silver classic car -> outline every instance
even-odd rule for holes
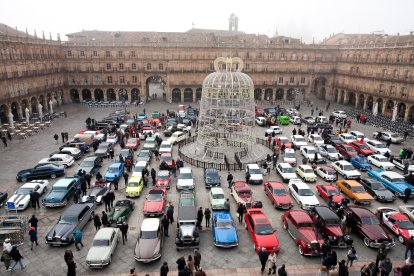
[[[138,261],[146,263],[159,259],[161,256],[161,251],[163,244],[163,229],[160,222],[160,219],[156,218],[146,218],[142,221],[140,233],[136,244],[134,254],[134,258]]]
[[[105,266],[110,264],[112,260],[112,257],[118,244],[120,237],[120,228],[105,227],[107,228],[101,228],[96,234],[93,240],[91,248],[90,248],[86,257],[86,261],[87,265],[91,268],[102,268]]]

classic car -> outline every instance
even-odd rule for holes
[[[112,227],[118,227],[123,224],[122,223],[127,221],[128,218],[131,214],[134,209],[135,202],[131,200],[127,199],[117,200],[111,212],[108,216],[108,220]]]
[[[314,208],[310,211],[310,215],[317,231],[328,243],[330,245],[334,247],[338,247],[342,248],[347,247],[352,245],[353,241],[352,237],[349,235],[344,235],[344,234],[340,225],[340,219],[335,212],[326,206],[319,206]]]
[[[359,154],[366,157],[370,155],[375,153],[372,149],[368,147],[368,145],[364,142],[358,141],[354,141],[348,144],[353,147],[357,152]]]
[[[337,180],[336,183],[339,189],[351,199],[354,203],[355,204],[365,204],[370,205],[371,203],[374,199],[365,189],[363,185],[358,182],[354,180]]]
[[[238,246],[239,240],[237,233],[237,230],[230,212],[220,211],[214,211],[212,214],[212,228],[214,245],[218,247],[228,248]]]
[[[120,180],[124,172],[125,164],[120,162],[114,162],[109,165],[106,173],[103,177],[107,180],[105,181],[113,181],[116,175]]]
[[[24,184],[14,192],[14,193],[7,201],[6,208],[8,208],[7,204],[14,203],[15,208],[14,210],[20,211],[25,210],[28,206],[29,208],[30,198],[30,193],[33,192],[37,192],[41,195],[45,193],[47,191],[49,182],[48,180],[32,180],[32,181]]]
[[[151,126],[145,126],[145,124],[142,128],[141,132],[137,135],[141,143],[141,141],[145,141],[149,138],[150,141],[153,136],[155,139],[155,136],[159,135],[159,134],[156,129],[155,129]],[[149,145],[149,144],[150,143],[146,144]]]
[[[286,183],[291,179],[293,179],[297,178],[295,171],[289,163],[278,163],[276,167],[276,173],[277,173],[281,176],[283,181]]]
[[[355,141],[355,137],[353,135],[346,133],[341,133],[339,136],[339,138],[343,143],[348,144],[354,141]]]
[[[86,172],[86,174],[95,175],[99,170],[99,169],[102,165],[102,158],[97,156],[89,156],[91,157],[86,157],[79,165],[78,170],[81,170]]]
[[[133,167],[132,176],[142,176],[142,172],[144,169],[148,169],[149,163],[150,162],[144,161],[137,161]]]
[[[166,190],[163,188],[150,188],[149,191],[144,203],[143,212],[144,216],[148,217],[153,216],[162,216],[164,213],[164,211],[166,203],[166,196],[167,198]]]
[[[259,107],[255,107],[255,115],[258,116],[265,115],[265,113],[264,109]]]
[[[147,115],[145,114],[138,114],[137,119],[137,121],[142,121],[146,119],[147,119]]]
[[[276,143],[278,144],[281,149],[282,145],[286,145],[285,146],[286,149],[290,149],[292,148],[292,144],[287,137],[281,136],[275,138]]]
[[[155,218],[146,218],[142,220],[140,231],[134,251],[134,259],[140,262],[147,263],[154,261],[161,258],[161,251],[163,246],[164,240],[163,242],[164,235],[163,228],[159,219]]]
[[[46,164],[44,163],[59,165],[57,166],[63,165],[66,169],[66,167],[70,167],[74,162],[74,158],[72,156],[65,154],[56,154],[51,157],[41,159],[38,163],[39,164]]]
[[[231,194],[235,200],[237,204],[241,203],[246,206],[247,205],[248,206],[252,204],[252,195],[253,193],[251,189],[247,183],[243,181],[233,181],[233,184],[231,188]]]
[[[58,165],[46,163],[47,164],[39,164],[34,167],[35,168],[22,170],[18,172],[16,177],[17,181],[21,182],[25,182],[29,180],[36,179],[42,179],[50,177],[51,178],[55,178],[58,176],[64,175],[65,173],[65,167],[62,165]]]
[[[80,149],[83,153],[84,153],[88,152],[90,148],[89,145],[84,142],[72,140],[65,143],[61,146],[59,147],[59,151],[60,150],[66,147],[72,147]]]
[[[151,117],[153,119],[159,118],[158,119],[161,117],[161,113],[157,111],[153,111],[155,112],[152,112]]]
[[[317,161],[315,161],[319,164],[320,163],[326,163],[325,159],[323,159],[321,155],[317,152],[316,148],[312,146],[302,146],[300,149],[301,154],[310,162],[314,162],[315,158],[315,153],[317,156]]]
[[[315,124],[315,118],[312,116],[307,116],[302,118],[302,122],[306,124],[306,125],[310,125]]]
[[[153,118],[150,122],[150,124],[157,128],[161,128],[162,126],[162,124],[159,118]]]
[[[144,161],[149,163],[150,161],[151,163],[152,155],[152,151],[143,149],[141,150],[140,150],[137,156],[137,161]]]
[[[286,113],[291,116],[296,116],[300,113],[299,112],[298,110],[294,108],[289,108],[291,109],[287,109]]]
[[[221,178],[219,174],[217,169],[213,168],[205,168],[204,171],[204,179],[205,187],[207,188],[211,187],[220,186],[221,184]]]
[[[370,178],[360,178],[359,181],[365,188],[369,194],[375,198],[373,199],[375,199],[381,202],[393,202],[396,198],[397,197],[382,184],[382,183],[377,180]]]
[[[281,130],[280,126],[276,125],[272,126],[269,127],[271,128],[266,129],[265,134],[265,136],[272,135],[272,133],[277,134],[281,134],[282,132],[282,128]]]
[[[82,230],[89,220],[90,221],[93,217],[95,207],[95,203],[82,203],[78,204],[73,204],[68,207],[59,218],[57,223],[51,228],[45,238],[46,239],[46,243],[55,246],[60,246],[67,245],[71,244],[74,240],[73,236],[78,229]]]
[[[301,122],[301,118],[298,116],[291,116],[290,118],[290,122],[295,125],[299,125],[303,122]]]
[[[349,206],[343,210],[345,214],[349,220],[351,227],[353,233],[358,233],[363,237],[365,246],[375,248],[379,248],[383,243],[386,247],[386,249],[392,248],[395,244],[394,239],[380,226],[380,222],[374,213],[367,209],[362,207],[356,206]]]
[[[82,151],[76,148],[70,147],[65,147],[67,148],[63,148],[59,151],[55,151],[48,156],[51,157],[56,154],[63,154],[72,156],[75,160],[78,160],[83,155]]]
[[[282,162],[290,164],[292,166],[296,166],[297,162],[295,151],[295,150],[290,148],[286,148],[285,151],[284,155],[282,155]]]
[[[272,204],[274,208],[287,209],[289,209],[293,207],[293,202],[287,191],[283,185],[282,183],[274,181],[265,181],[264,184],[264,189],[265,193],[271,201]]]
[[[339,144],[341,145],[337,145],[336,147],[338,151],[343,157],[344,159],[348,160],[353,156],[357,156],[358,154],[355,149],[351,146],[346,144]]]
[[[113,144],[108,142],[102,142],[99,146],[95,152],[95,156],[102,157],[100,158],[105,158],[109,156],[109,150],[113,148]]]
[[[414,205],[401,205],[403,206],[399,206],[398,209],[401,213],[405,214],[410,220],[412,222],[414,222]]]
[[[132,149],[128,149],[124,148],[125,149],[121,149],[119,154],[124,160],[130,156],[131,158],[132,156],[132,160],[134,163],[134,151]]]
[[[254,244],[254,248],[257,253],[263,247],[267,253],[273,252],[277,253],[280,251],[280,247],[279,242],[274,229],[262,209],[252,208],[247,210],[244,219],[246,228],[249,232]]]
[[[177,131],[173,133],[172,133],[171,137],[168,138],[167,141],[172,144],[174,145],[175,144],[186,139],[187,139],[187,134],[181,131]]]
[[[156,187],[161,188],[170,189],[171,175],[170,171],[166,170],[159,170],[156,177]]]
[[[266,122],[266,118],[261,116],[257,116],[255,120],[257,125],[261,126],[265,126]]]
[[[80,182],[79,177],[75,176],[73,177],[66,177],[57,181],[52,187],[49,193],[43,198],[42,202],[44,206],[49,207],[59,207],[66,206],[70,197],[74,194],[76,187],[80,186]]]
[[[292,135],[291,138],[292,144],[294,149],[300,149],[300,147],[308,145],[305,139],[302,135]]]
[[[397,134],[392,132],[386,131],[385,132],[381,131],[382,132],[373,132],[373,137],[377,139],[381,139],[382,140],[387,141],[391,139],[391,142],[397,144],[401,143],[405,140]]]
[[[261,170],[257,164],[247,164],[246,169],[246,174],[249,173],[250,175],[250,179],[248,184],[259,184],[259,185],[263,183],[263,176]]]
[[[106,182],[102,179],[101,181],[95,181],[89,190],[87,195],[83,196],[81,200],[83,202],[94,202],[97,204],[102,204],[103,202],[103,197],[107,195],[111,188],[111,184],[110,182]]]
[[[316,189],[319,196],[321,197],[326,201],[328,201],[329,197],[332,196],[332,200],[335,204],[340,205],[342,204],[342,201],[343,197],[337,187],[336,187],[331,184],[318,184],[317,186],[316,184]]]
[[[125,194],[126,192],[126,197],[140,197],[141,194],[144,187],[142,176],[140,175],[134,176],[134,175],[130,177],[126,186],[126,189]]]
[[[160,146],[159,151],[160,155],[162,153],[172,153],[172,148],[173,148],[172,144],[171,144],[167,141],[163,141]]]
[[[320,205],[319,201],[308,185],[302,182],[301,180],[297,179],[293,179],[289,181],[288,189],[289,187],[289,192],[297,202],[301,208],[305,209],[310,209],[316,206]]]
[[[178,190],[189,190],[187,189],[194,190],[195,188],[195,183],[192,172],[192,168],[190,167],[181,167],[179,171],[179,174],[176,186],[177,191]]]
[[[332,114],[333,116],[338,118],[345,119],[347,118],[347,115],[345,111],[344,111],[338,110],[340,111],[334,111]]]
[[[352,156],[349,161],[354,167],[363,171],[371,170],[372,168],[372,167],[368,161],[366,157],[357,155],[353,156]]]
[[[396,167],[404,172],[406,164],[408,163],[408,172],[414,172],[414,164],[413,160],[407,159],[403,159],[398,157],[394,157],[393,156],[392,161],[390,160],[395,166]]]
[[[296,170],[297,175],[305,181],[308,182],[315,182],[317,178],[317,177],[314,172],[314,171],[310,165],[299,165]]]
[[[368,140],[365,135],[364,133],[358,131],[352,130],[354,131],[350,131],[349,134],[351,134],[353,137],[354,135],[355,141],[362,141],[360,140],[364,139],[364,141],[368,141]]]
[[[381,169],[386,170],[393,170],[395,167],[395,165],[388,161],[388,160],[385,156],[376,154],[372,155],[367,158],[368,162],[372,164]]]
[[[160,161],[161,163],[166,162],[164,163],[170,167],[172,166],[172,159],[173,161],[172,154],[170,153],[163,153],[161,154],[160,155]]]
[[[127,141],[126,145],[125,143],[125,148],[129,148],[135,150],[133,151],[137,150],[140,144],[140,139],[138,138],[129,138]]]
[[[328,165],[324,165],[326,166],[320,166],[315,169],[315,174],[319,176],[326,181],[333,181],[337,180],[336,178],[336,174],[334,169]]]
[[[399,242],[403,244],[414,235],[414,225],[406,215],[400,212],[395,209],[387,207],[381,207],[377,209],[376,213],[379,218],[380,222],[394,234],[396,235]]]
[[[180,196],[179,200],[177,222],[177,229],[175,241],[177,250],[183,248],[192,247],[199,248],[200,239],[198,230],[196,226],[197,212],[196,207],[195,196],[194,191],[186,190],[180,192]]]
[[[222,210],[224,209],[226,200],[224,192],[222,188],[220,187],[212,187],[209,192],[209,196],[211,208],[213,210]]]
[[[411,194],[410,198],[414,197],[414,187],[405,181],[403,176],[395,172],[390,171],[378,170],[369,170],[367,175],[379,181],[384,184],[387,188],[388,189],[393,192],[396,196],[400,197],[404,197],[404,192],[406,188],[410,188],[411,190]]]
[[[158,146],[158,144],[155,138],[157,136],[152,136],[147,138],[144,144],[143,149],[152,151],[152,152],[156,150]]]
[[[329,144],[335,147],[338,145],[344,144],[344,142],[339,139],[339,137],[334,134],[327,134],[323,135],[323,136],[325,144]]]
[[[310,134],[308,137],[308,141],[312,144],[314,144],[316,146],[322,145],[324,144],[324,140],[322,138],[319,134]]]
[[[8,194],[4,192],[0,192],[0,206],[1,208],[4,204],[8,196]]]
[[[108,143],[110,143],[114,145],[115,144],[118,142],[118,136],[115,134],[110,134],[112,135],[108,135],[106,141]]]
[[[317,150],[321,156],[333,161],[339,160],[339,154],[335,147],[329,144],[325,145],[320,145],[316,147],[317,149]]]
[[[376,140],[371,140],[366,142],[367,146],[373,150],[376,154],[380,154],[383,155],[387,153],[391,154],[391,150],[388,148],[387,148],[385,144]]]
[[[119,242],[120,238],[120,228],[105,227],[98,230],[93,239],[91,248],[90,248],[86,257],[86,264],[91,268],[102,268],[105,266],[110,264],[112,260],[112,257]]]
[[[290,210],[285,212],[282,216],[282,225],[284,229],[288,231],[288,232],[294,240],[300,254],[310,256],[320,256],[322,253],[322,244],[324,243],[324,239],[318,238],[318,234],[316,233],[312,219],[306,211],[298,210]]]
[[[341,161],[336,161],[332,163],[331,164],[332,168],[336,170],[339,174],[343,175],[345,179],[359,179],[361,175],[360,172],[355,169],[352,164],[344,160],[339,160]]]

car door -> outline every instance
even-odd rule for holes
[[[391,214],[387,213],[389,214],[383,214],[384,218],[384,222],[387,226],[394,234],[398,234],[398,229],[396,223],[397,222],[395,218]]]
[[[266,184],[265,189],[265,191],[269,199],[273,202],[272,189],[273,191],[271,184],[267,183],[269,184]]]
[[[292,186],[293,192],[292,190],[293,195],[296,200],[296,201],[300,203],[301,202],[298,192],[298,186],[297,188],[296,184],[292,184]]]
[[[327,190],[325,186],[321,186],[321,195],[325,200],[329,197],[328,196]]]

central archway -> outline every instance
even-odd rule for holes
[[[172,102],[181,102],[181,90],[178,88],[174,88],[172,91]]]
[[[80,100],[79,94],[78,90],[73,88],[73,89],[70,90],[70,95],[72,102],[79,102]]]
[[[311,87],[311,90],[312,94],[318,98],[323,99],[325,99],[326,95],[326,91],[327,79],[324,77],[323,76],[319,76],[313,80]]]
[[[193,102],[193,90],[190,88],[185,88],[184,91],[184,102]]]
[[[257,100],[261,100],[262,98],[262,90],[260,88],[256,88],[254,91],[254,99]]]
[[[166,83],[161,76],[157,75],[153,76],[151,76],[147,78],[146,83],[146,100],[161,100],[166,98],[165,88],[166,84]]]
[[[284,96],[284,90],[282,88],[278,88],[276,91],[276,100],[283,100]]]
[[[96,101],[104,101],[104,94],[102,90],[100,89],[95,89],[94,92],[94,96]]]
[[[140,102],[141,100],[140,96],[140,92],[138,88],[133,88],[131,91],[131,102],[135,102],[136,101]]]

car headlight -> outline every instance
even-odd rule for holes
[[[311,245],[309,244],[306,245],[308,246],[306,247],[311,248]]]
[[[332,241],[336,239],[336,237],[332,236],[328,236],[328,239]]]
[[[69,239],[65,237],[64,237],[60,239],[63,241],[67,241]]]

